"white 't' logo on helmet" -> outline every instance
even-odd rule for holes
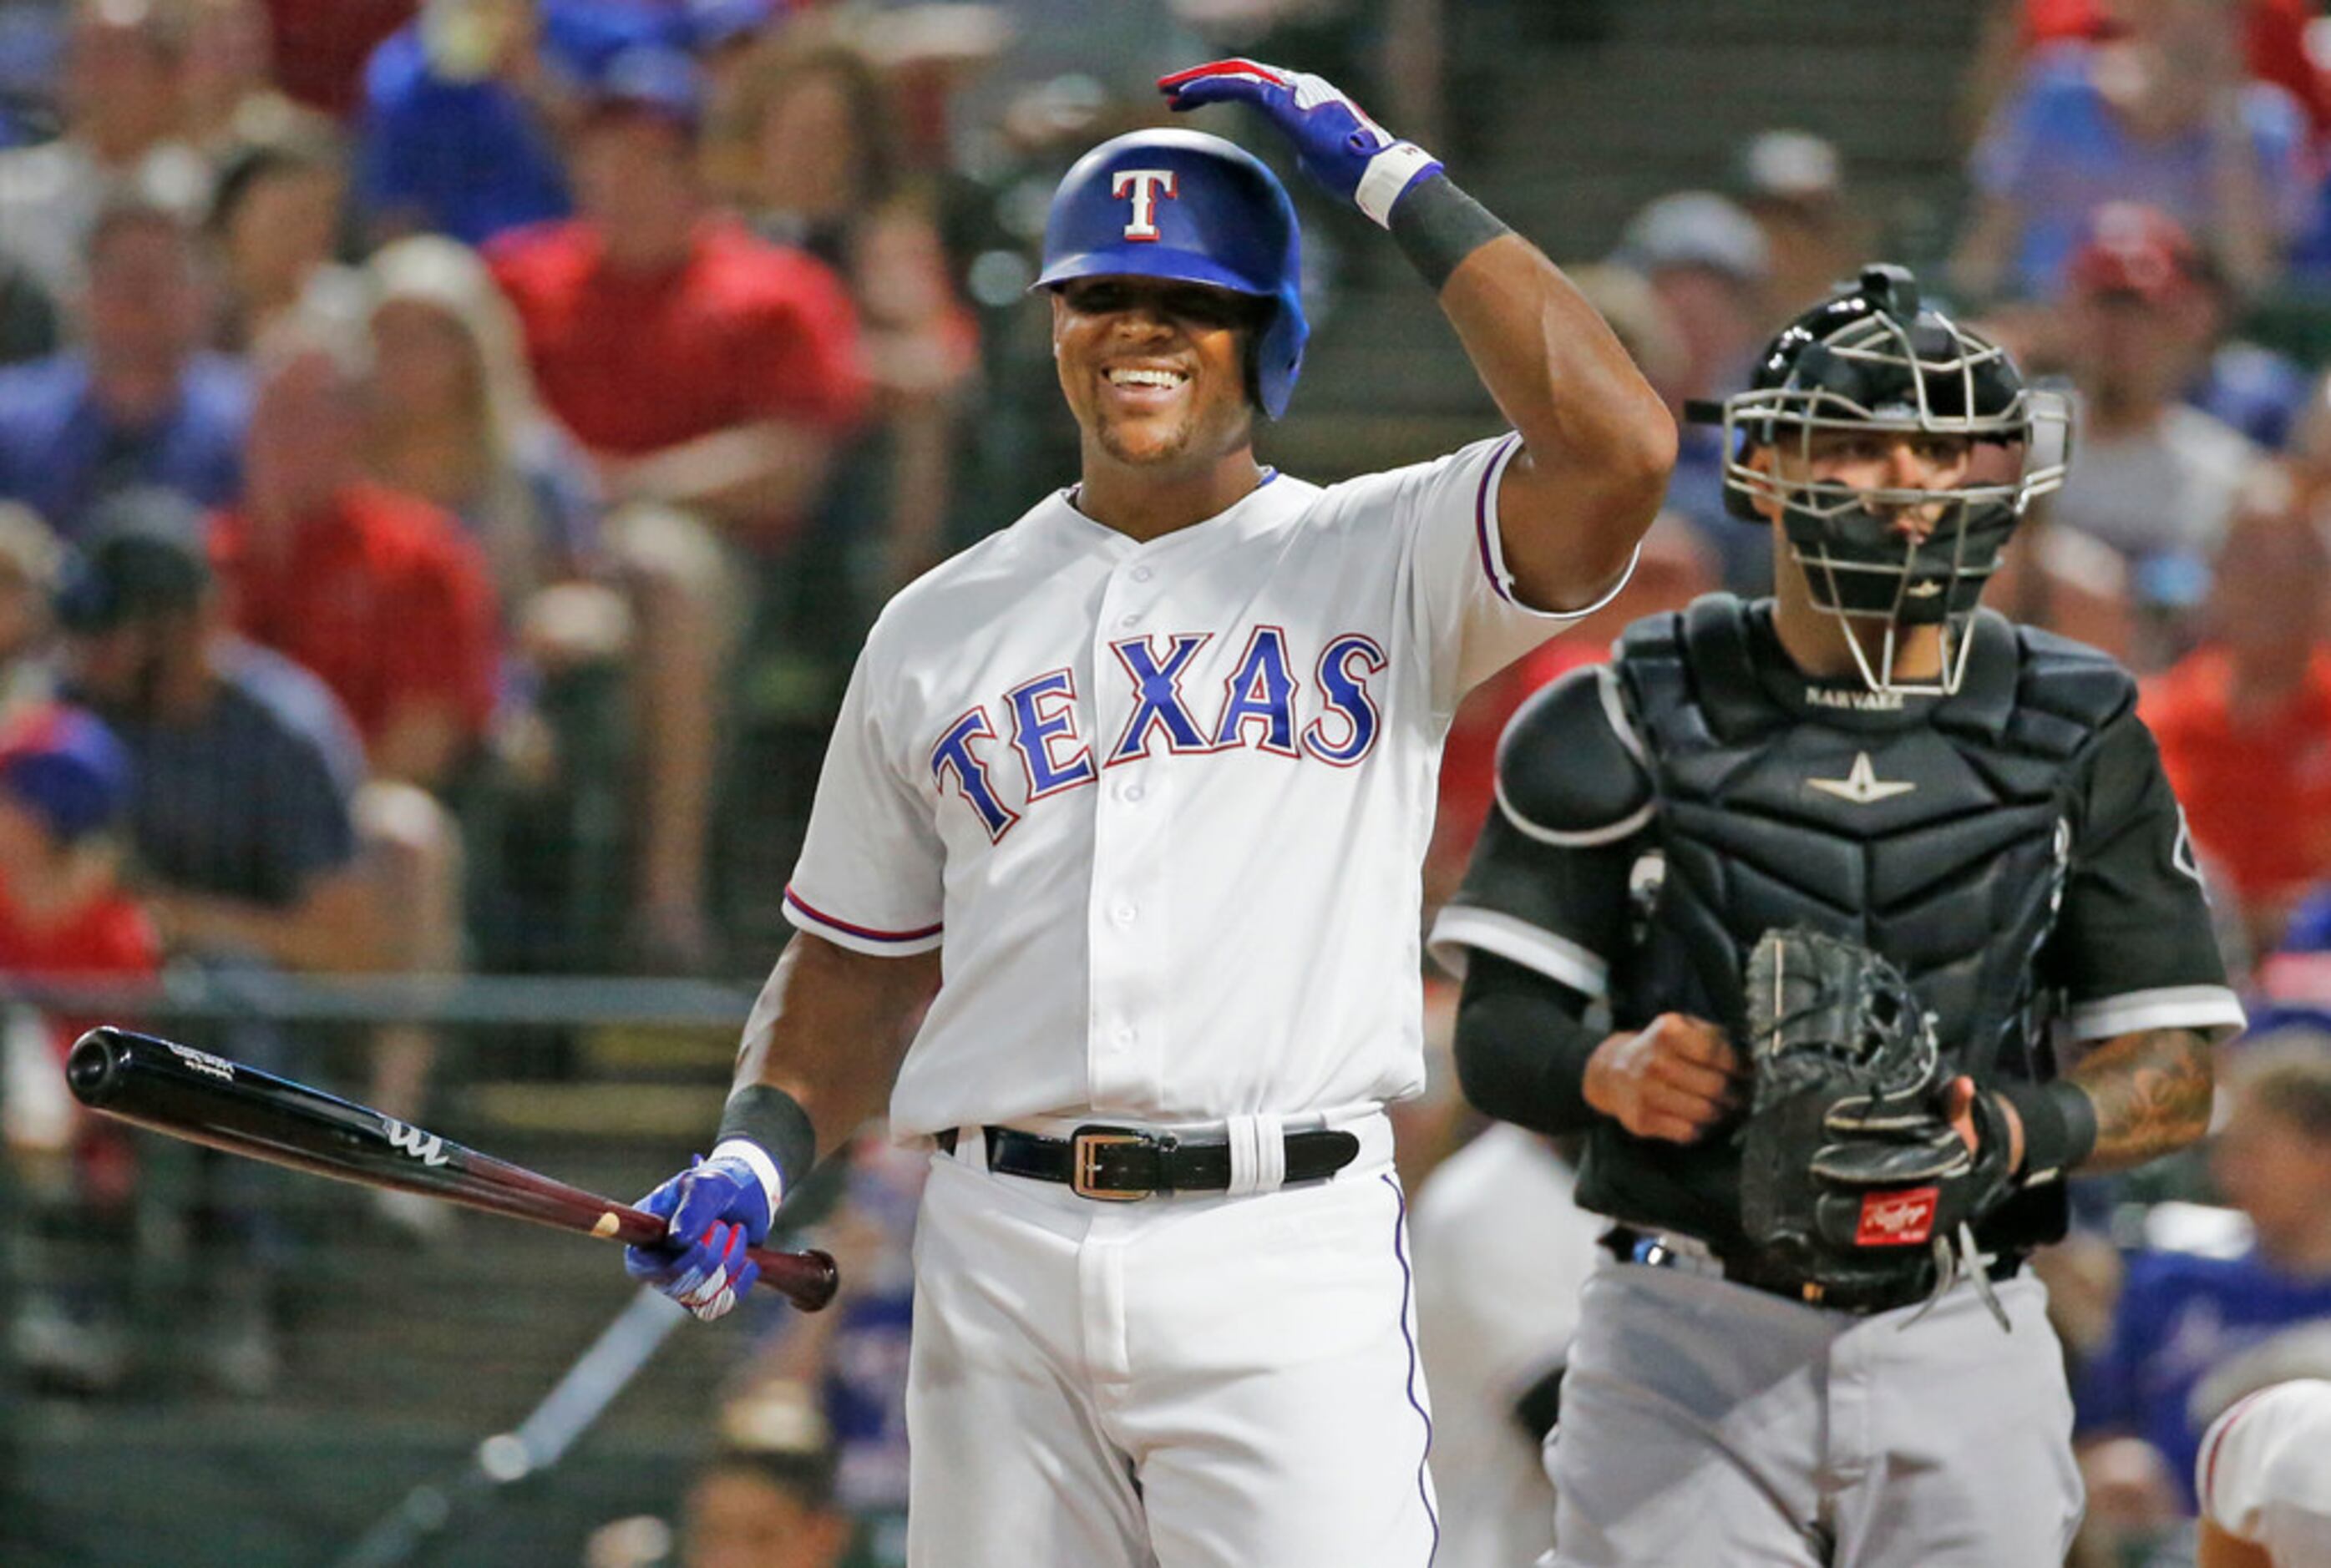
[[[1125,169],[1112,172],[1111,195],[1118,198],[1131,197],[1130,219],[1124,230],[1124,238],[1130,241],[1155,242],[1161,237],[1156,220],[1156,204],[1160,197],[1174,198],[1177,194],[1175,171],[1161,169]]]

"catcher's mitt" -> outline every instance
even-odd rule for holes
[[[1745,975],[1752,1092],[1750,1114],[1742,1131],[1742,1227],[1770,1272],[1809,1284],[1806,1299],[1870,1303],[1941,1291],[1968,1268],[1998,1313],[1974,1255],[1971,1228],[2008,1193],[2008,1139],[1990,1095],[1974,1097],[1977,1148],[1973,1153],[1946,1116],[1945,1098],[1954,1073],[1938,1049],[1932,1022],[1902,976],[1883,957],[1855,943],[1799,928],[1765,933],[1749,957]]]

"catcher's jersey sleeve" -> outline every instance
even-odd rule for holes
[[[2263,1389],[2237,1402],[2215,1421],[2203,1439],[2196,1464],[2195,1487],[2203,1516],[2236,1539],[2265,1548],[2278,1568],[2331,1568],[2331,1382],[2304,1378]]]
[[[1459,892],[1435,920],[1430,940],[1432,953],[1446,967],[1461,976],[1469,949],[1490,953],[1546,976],[1593,1000],[1607,994],[1609,957],[1622,949],[1626,932],[1631,870],[1651,818],[1651,796],[1638,740],[1624,717],[1607,666],[1575,670],[1532,697],[1514,717],[1498,744],[1496,801]]]
[[[933,824],[930,793],[908,775],[890,744],[871,693],[880,689],[886,650],[878,633],[862,651],[852,677],[824,757],[807,840],[785,894],[786,914],[794,925],[844,947],[874,955],[904,955],[939,947],[942,938],[944,849]]]
[[[2042,980],[2062,993],[2071,1038],[2086,1041],[2152,1028],[2241,1028],[2245,1015],[2226,979],[2190,837],[2150,733],[2133,714],[2116,719],[2100,734],[2085,763],[2080,795],[2074,813],[2062,901],[2054,929],[2041,955]]]

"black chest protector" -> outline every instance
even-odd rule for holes
[[[2055,921],[2077,824],[2077,759],[2099,729],[2134,699],[2129,678],[2103,655],[1984,613],[1974,620],[1967,670],[1957,694],[1884,707],[1858,689],[1807,689],[1749,605],[1721,594],[1627,629],[1616,667],[1624,709],[1644,745],[1656,809],[1635,871],[1632,942],[1611,965],[1613,1026],[1638,1028],[1663,1011],[1695,1013],[1744,1035],[1743,964],[1767,928],[1803,924],[1865,944],[1894,962],[1934,1015],[1943,1049],[1976,1079],[2050,1078],[2034,962]],[[1736,1161],[1724,1128],[1692,1147],[1641,1143],[1612,1126],[1599,1129],[1580,1196],[1591,1208],[1722,1240],[1736,1222]],[[2028,1212],[2012,1234],[2060,1226],[2060,1195],[2050,1193],[2047,1215]]]

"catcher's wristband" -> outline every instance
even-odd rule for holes
[[[2023,1167],[2017,1176],[2018,1184],[2029,1185],[2064,1175],[2079,1166],[2094,1150],[2098,1132],[2096,1105],[2079,1085],[2061,1079],[2041,1084],[2010,1080],[1997,1085],[1994,1091],[2013,1107],[2022,1120],[2024,1140]]]
[[[806,1111],[785,1091],[766,1084],[751,1084],[737,1088],[727,1100],[713,1153],[733,1153],[747,1162],[762,1180],[773,1209],[815,1162],[815,1136]],[[775,1183],[756,1158],[755,1155],[774,1164]]]
[[[1445,173],[1435,170],[1414,181],[1392,207],[1387,227],[1402,252],[1437,292],[1463,261],[1482,246],[1513,231],[1449,179]]]

